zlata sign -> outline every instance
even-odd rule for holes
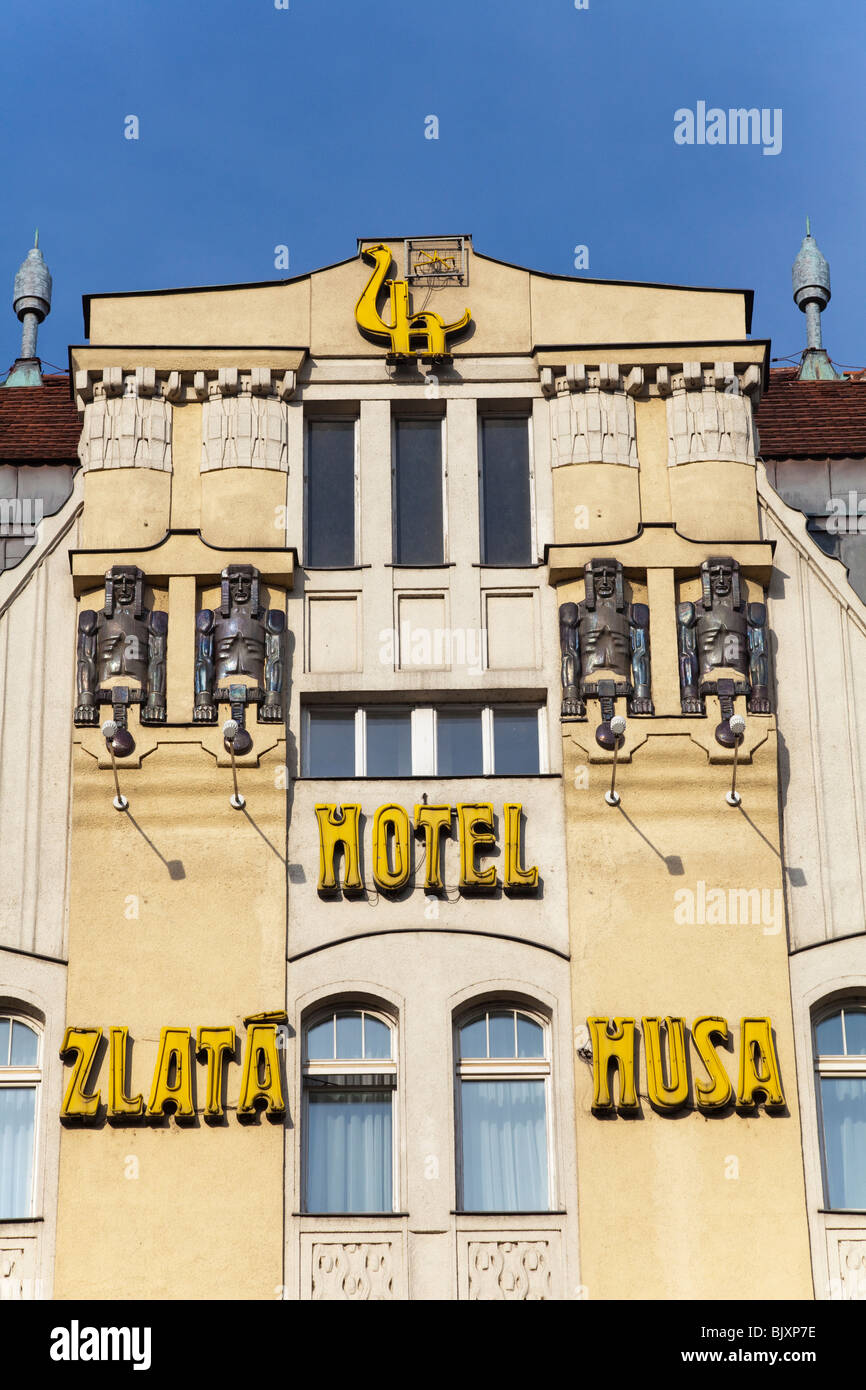
[[[635,1018],[594,1016],[587,1019],[592,1045],[593,1075],[593,1110],[603,1112],[615,1109],[626,1114],[640,1110],[635,1081]],[[689,1101],[689,1070],[687,1065],[685,1019],[677,1017],[645,1017],[641,1020],[646,1067],[648,1100],[662,1112],[676,1111]],[[786,1108],[770,1017],[743,1017],[740,1022],[739,1072],[736,1107],[754,1111],[760,1093],[768,1110]],[[725,1044],[729,1036],[728,1022],[720,1016],[702,1016],[695,1019],[691,1028],[691,1041],[706,1073],[706,1079],[695,1078],[695,1097],[698,1110],[718,1112],[734,1100],[732,1084],[715,1048],[717,1043]],[[611,1064],[615,1067],[619,1085],[619,1099],[614,1103],[610,1076]]]
[[[364,893],[365,885],[360,872],[360,804],[319,804],[314,807],[319,829],[320,859],[319,892],[324,895]],[[411,874],[409,813],[401,805],[389,804],[379,807],[373,817],[372,846],[372,868],[374,883],[382,890],[395,892],[407,885]],[[456,808],[460,847],[460,874],[458,886],[464,892],[480,893],[495,891],[499,884],[495,864],[479,867],[475,854],[495,847],[494,814],[491,803],[459,803]],[[445,886],[442,876],[441,836],[450,835],[454,809],[449,805],[421,805],[414,806],[414,832],[424,836],[426,855],[424,887],[427,891],[441,891]],[[503,807],[504,870],[502,885],[508,893],[537,891],[539,878],[538,867],[522,867],[521,834],[522,804],[508,802]],[[339,846],[343,851],[343,876],[339,880],[335,861]]]
[[[163,1027],[147,1106],[142,1095],[127,1096],[125,1085],[129,1031],[127,1027],[110,1027],[107,1115],[110,1120],[163,1116],[169,1103],[178,1119],[193,1119],[196,1113],[192,1096],[192,1033],[188,1027]],[[285,1113],[279,1058],[278,1025],[287,1023],[287,1014],[278,1011],[244,1018],[247,1029],[240,1094],[237,1106],[238,1117],[255,1115],[257,1102],[264,1099],[266,1112],[278,1115]],[[98,1027],[70,1028],[66,1030],[60,1054],[62,1058],[74,1058],[72,1072],[60,1112],[61,1119],[95,1120],[98,1115],[102,1093],[92,1089],[99,1067],[94,1065],[104,1030]],[[227,1065],[235,1060],[236,1032],[234,1026],[197,1028],[194,1054],[206,1063],[206,1102],[203,1114],[210,1120],[224,1117],[222,1100],[223,1080]]]

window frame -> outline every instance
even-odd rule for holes
[[[534,459],[533,419],[531,409],[497,409],[494,402],[477,411],[477,466],[479,522],[479,562],[482,567],[501,570],[533,568],[537,562],[536,509],[536,489]],[[484,420],[498,420],[502,419],[520,419],[525,423],[527,435],[528,499],[529,515],[529,559],[524,563],[498,563],[488,561],[485,554],[484,473]]]
[[[452,1030],[454,1094],[455,1188],[455,1210],[458,1215],[475,1215],[475,1211],[464,1205],[463,1122],[462,1081],[469,1080],[514,1081],[540,1079],[544,1082],[548,1204],[542,1216],[558,1211],[558,1199],[553,1108],[553,1043],[551,1018],[536,1005],[523,1003],[507,998],[478,1001],[464,1007],[454,1016]],[[460,1033],[463,1028],[490,1012],[510,1011],[523,1015],[541,1027],[544,1040],[544,1058],[462,1058],[460,1054]],[[476,1214],[524,1216],[533,1212],[495,1210]]]
[[[36,1214],[37,1174],[40,1151],[42,1109],[44,1029],[37,1019],[11,1007],[0,1009],[0,1019],[10,1019],[10,1048],[11,1052],[12,1023],[20,1022],[37,1036],[37,1061],[34,1067],[15,1067],[0,1063],[0,1090],[31,1089],[35,1090],[30,1176],[30,1189],[26,1214],[15,1217],[0,1218],[0,1225],[17,1221],[33,1219]]]
[[[343,1216],[378,1218],[400,1212],[400,1148],[399,1041],[397,1017],[381,1007],[350,999],[318,1003],[303,1019],[301,1031],[301,1083],[300,1214],[331,1218]],[[329,1075],[354,1076],[361,1077],[379,1075],[394,1076],[394,1083],[390,1088],[391,1104],[391,1209],[375,1212],[324,1212],[312,1209],[307,1201],[307,1182],[309,1170],[309,1138],[310,1134],[308,1077]],[[374,1018],[388,1027],[391,1035],[391,1058],[349,1059],[336,1058],[310,1061],[307,1055],[307,1040],[309,1031],[329,1017],[341,1013],[357,1013]]]
[[[481,703],[477,701],[443,702],[439,704],[421,704],[395,701],[354,705],[311,703],[302,706],[301,739],[302,778],[317,780],[318,775],[310,771],[311,717],[317,713],[332,714],[340,710],[354,714],[354,774],[344,774],[349,779],[367,777],[366,717],[368,711],[410,712],[412,774],[387,774],[375,780],[404,780],[408,778],[448,776],[475,777],[535,777],[549,774],[549,762],[547,710],[546,704],[533,700],[524,701]],[[479,712],[481,717],[482,749],[482,771],[477,773],[440,774],[438,767],[438,715],[441,710],[452,712]],[[495,713],[500,712],[533,712],[537,714],[538,770],[533,773],[497,773],[495,765]]]
[[[449,564],[448,481],[447,436],[447,412],[433,414],[420,411],[392,411],[390,425],[391,469],[391,560],[392,566],[405,569],[427,569]],[[396,559],[398,547],[397,516],[397,427],[399,423],[414,421],[429,423],[438,421],[440,425],[441,492],[442,498],[442,560],[433,565]]]
[[[360,544],[360,416],[356,413],[349,415],[314,410],[305,415],[303,421],[303,542],[304,570],[331,572],[358,567],[361,563]],[[311,453],[310,448],[311,428],[312,424],[352,422],[353,428],[353,561],[347,566],[317,566],[310,563],[310,527],[309,490]]]
[[[813,1008],[811,1019],[811,1039],[815,1098],[822,1181],[822,1196],[827,1212],[861,1212],[864,1208],[850,1207],[836,1207],[831,1204],[829,1175],[827,1163],[827,1139],[821,1083],[821,1078],[860,1078],[866,1081],[866,1054],[822,1054],[818,1052],[817,1031],[819,1025],[838,1014],[842,1015],[841,1021],[843,1045],[847,1048],[844,1014],[847,1009],[851,1011],[866,1012],[866,998],[855,996],[826,1000]]]

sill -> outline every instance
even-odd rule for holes
[[[340,1220],[357,1219],[367,1220],[390,1219],[401,1219],[409,1217],[409,1212],[404,1211],[390,1212],[339,1212],[293,1211],[291,1214],[293,1218],[330,1219]]]
[[[372,564],[356,564],[337,566],[328,566],[306,565],[300,568],[306,573],[339,573],[372,569]]]
[[[562,1217],[567,1215],[567,1210],[526,1211],[493,1211],[451,1210],[450,1215],[458,1217],[484,1217],[507,1218],[511,1219],[527,1217]]]
[[[465,782],[470,779],[487,781],[528,779],[539,780],[562,780],[562,773],[505,773],[415,774],[358,775],[350,774],[331,776],[304,774],[292,780],[306,782],[389,782],[402,781],[407,782],[456,781]]]
[[[385,562],[384,567],[388,568],[404,570],[426,570],[456,568],[456,562],[440,562],[430,563],[408,562]]]
[[[850,1209],[840,1208],[818,1208],[818,1214],[824,1214],[836,1216],[866,1216],[866,1209],[858,1209],[854,1208]]]
[[[9,1217],[0,1219],[0,1230],[4,1226],[10,1225],[31,1224],[43,1223],[45,1219],[44,1216],[31,1216],[27,1217]]]
[[[546,568],[545,564],[539,561],[521,562],[506,562],[498,563],[481,561],[472,563],[471,567],[475,568],[495,570],[529,570],[542,569]]]

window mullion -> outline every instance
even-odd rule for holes
[[[366,776],[366,710],[362,707],[358,707],[355,712],[355,776]]]

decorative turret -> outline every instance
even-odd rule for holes
[[[799,376],[801,380],[834,380],[839,379],[823,346],[820,316],[831,297],[829,264],[821,252],[810,230],[810,219],[806,219],[806,234],[792,268],[793,300],[806,316],[807,334],[807,346],[802,356]]]
[[[42,384],[40,361],[36,353],[38,326],[48,315],[51,306],[52,278],[38,245],[38,228],[33,246],[15,276],[13,295],[13,308],[22,325],[21,351],[6,381],[5,386],[37,386]]]

